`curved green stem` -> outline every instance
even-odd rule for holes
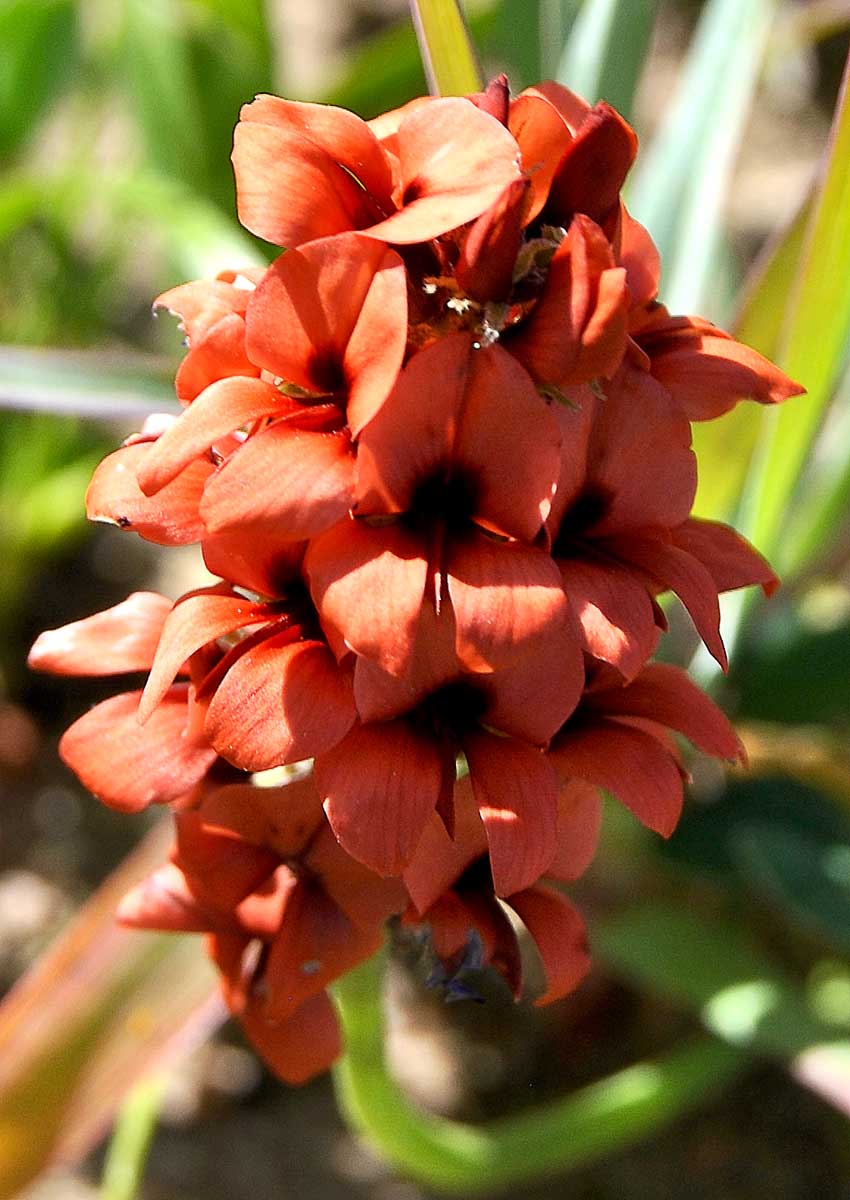
[[[335,1070],[338,1099],[346,1119],[392,1166],[435,1189],[448,1193],[471,1195],[530,1181],[581,1166],[635,1142],[672,1122],[747,1067],[749,1059],[739,1050],[710,1037],[697,1038],[658,1058],[641,1062],[557,1100],[543,1104],[520,1115],[474,1126],[426,1114],[413,1105],[387,1073],[383,1059],[383,1032],[380,1005],[380,960],[372,960],[337,983],[334,990],[347,1051]]]

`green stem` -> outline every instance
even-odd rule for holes
[[[101,1200],[135,1200],[140,1186],[148,1154],[160,1111],[164,1086],[161,1076],[142,1081],[130,1092],[119,1113],[107,1152],[101,1186]]]
[[[463,95],[481,90],[483,79],[472,42],[457,0],[410,0],[410,8],[425,72],[431,92],[436,95]]]
[[[564,1097],[516,1116],[473,1126],[430,1115],[416,1108],[387,1073],[383,1059],[383,1034],[379,995],[380,961],[373,960],[336,983],[335,994],[347,1051],[334,1072],[340,1106],[350,1124],[397,1169],[437,1190],[466,1196],[521,1184],[584,1165],[646,1137],[684,1114],[747,1067],[749,1059],[740,1051],[711,1037],[696,1038],[658,1058],[638,1063]]]

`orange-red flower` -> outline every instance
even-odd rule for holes
[[[225,998],[253,1042],[278,1075],[297,1083],[326,1068],[339,1052],[338,1030],[325,990],[329,983],[374,953],[381,944],[383,922],[404,905],[400,883],[380,879],[346,856],[328,829],[313,780],[301,779],[279,788],[233,785],[209,793],[197,810],[176,817],[177,843],[170,862],[124,898],[118,915],[125,925],[208,934],[211,955],[221,971]]]

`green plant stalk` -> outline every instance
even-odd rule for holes
[[[159,1076],[142,1081],[130,1092],[119,1113],[106,1156],[101,1187],[101,1200],[136,1200],[161,1107],[164,1084]]]
[[[473,1126],[424,1113],[411,1103],[387,1072],[383,1057],[383,1025],[380,1008],[380,957],[344,977],[333,988],[347,1050],[334,1072],[339,1105],[348,1122],[386,1159],[400,1171],[443,1193],[467,1196],[522,1184],[581,1166],[642,1139],[682,1116],[745,1069],[750,1061],[745,1053],[710,1036],[691,1040],[663,1056],[636,1064],[562,1098],[536,1107],[522,1115]]]
[[[457,0],[410,0],[411,12],[426,76],[431,93],[442,96],[463,95],[481,90],[483,79],[475,51]]]

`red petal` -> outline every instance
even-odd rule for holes
[[[585,924],[580,914],[561,893],[549,887],[537,886],[510,897],[509,903],[526,926],[540,953],[547,979],[547,990],[534,1002],[538,1005],[545,1005],[566,996],[578,986],[588,973],[591,964]]]
[[[178,398],[186,404],[190,403],[209,386],[215,382],[228,377],[257,377],[260,371],[247,357],[245,345],[245,323],[243,315],[231,314],[224,317],[191,346],[179,367],[175,379],[175,388]]]
[[[220,576],[235,585],[268,597],[281,597],[294,581],[300,580],[300,570],[306,546],[305,542],[284,541],[273,531],[257,525],[246,529],[242,528],[205,537],[201,547],[205,565],[211,574]]]
[[[563,225],[574,213],[584,213],[601,225],[619,199],[619,193],[637,152],[637,140],[633,130],[614,109],[601,101],[590,110],[576,132],[575,138],[563,156],[551,188],[548,206]]]
[[[260,787],[254,784],[235,784],[222,787],[205,796],[199,811],[205,826],[230,830],[246,843],[271,848],[280,859],[298,858],[325,820],[315,780],[310,776],[293,780],[279,787]]]
[[[710,574],[700,561],[676,546],[657,539],[636,537],[608,539],[604,545],[621,559],[646,572],[662,590],[670,589],[679,597],[691,616],[698,632],[709,651],[723,669],[727,669],[728,661],[720,633],[720,613],[717,588]]]
[[[168,290],[154,300],[154,310],[165,308],[172,314],[181,318],[179,329],[184,331],[191,344],[199,340],[222,319],[234,313],[244,315],[251,289],[236,287],[231,283],[217,279],[192,281]]]
[[[369,932],[380,926],[392,915],[400,912],[407,906],[404,888],[400,880],[380,877],[345,852],[336,839],[322,812],[322,824],[315,838],[311,841],[305,861],[306,869],[319,879],[325,892],[356,925]]]
[[[240,656],[227,672],[210,703],[205,725],[205,734],[227,760],[244,770],[258,771],[306,759],[330,749],[345,735],[356,717],[350,684],[325,645],[314,641],[293,643],[290,631],[266,639]]]
[[[308,1000],[285,1022],[270,1021],[265,1015],[260,1002],[252,1000],[240,1017],[247,1036],[270,1069],[287,1084],[302,1084],[329,1068],[342,1050],[340,1033],[333,1005],[324,992]]]
[[[456,679],[459,671],[456,650],[456,628],[451,607],[444,604],[438,616],[432,603],[426,600],[420,611],[413,652],[408,665],[401,674],[392,675],[377,666],[369,659],[359,655],[355,663],[354,682],[355,700],[360,718],[366,722],[387,720],[408,712],[442,685]]]
[[[86,508],[89,519],[118,525],[121,529],[134,531],[147,540],[162,545],[178,545],[199,541],[204,534],[204,526],[198,511],[205,484],[213,470],[211,462],[196,461],[153,498],[146,497],[139,488],[136,476],[155,443],[142,443],[124,447],[105,458],[96,469],[86,494]]]
[[[559,387],[575,386],[597,377],[611,377],[618,368],[626,348],[629,297],[623,269],[615,267],[610,245],[602,230],[586,217],[579,215],[573,219],[566,237],[556,251],[549,268],[544,290],[529,319],[520,326],[517,333],[508,335],[507,344],[538,382]]]
[[[351,506],[353,494],[353,457],[351,443],[346,431],[326,433],[296,429],[281,421],[248,439],[215,474],[205,489],[201,510],[209,530],[213,533],[247,523],[262,523],[272,526],[280,537],[301,540],[319,533],[345,516]]]
[[[598,490],[607,502],[604,515],[593,527],[594,537],[642,527],[671,527],[679,524],[689,516],[696,488],[696,459],[690,448],[690,425],[676,410],[668,393],[656,383],[650,375],[626,362],[614,381],[605,387],[606,399],[599,402],[592,432],[588,460],[588,487]]]
[[[657,295],[661,271],[660,256],[648,231],[628,213],[625,205],[621,205],[621,234],[618,261],[626,270],[626,278],[633,308],[642,307],[654,301]]]
[[[137,474],[139,485],[146,495],[151,496],[173,480],[196,459],[205,455],[215,442],[243,426],[267,416],[284,416],[301,409],[300,405],[263,380],[237,377],[220,380],[208,386],[152,446]]]
[[[698,318],[668,317],[665,322],[655,321],[651,329],[637,335],[638,344],[650,355],[652,374],[670,390],[684,414],[692,421],[712,419],[730,410],[740,400],[751,399],[764,404],[778,403],[805,390],[757,352],[739,343],[709,323]]]
[[[527,180],[515,180],[505,190],[496,202],[473,224],[464,240],[455,270],[457,282],[466,294],[481,302],[507,300],[512,290],[514,268],[519,247],[529,186]]]
[[[584,553],[576,546],[576,557],[558,558],[567,597],[583,631],[585,649],[591,656],[611,664],[627,679],[633,678],[654,651],[658,636],[651,597],[644,582],[631,571],[614,560],[597,557],[590,548]]]
[[[418,912],[423,914],[456,882],[470,864],[487,853],[488,846],[486,832],[472,794],[472,785],[469,776],[465,776],[455,787],[455,824],[454,837],[450,838],[443,823],[435,813],[428,819],[413,857],[403,876],[404,884]]]
[[[568,617],[568,605],[557,566],[545,551],[515,543],[499,543],[479,533],[473,533],[464,538],[454,538],[449,541],[446,567],[448,588],[457,625],[457,656],[464,668],[474,671],[486,671],[507,665],[534,651],[542,638],[551,638],[558,629],[565,629]]]
[[[383,401],[400,371],[405,349],[407,321],[406,280],[404,265],[398,255],[364,236],[352,232],[310,243],[297,251],[289,251],[270,268],[251,300],[247,316],[248,344],[252,360],[281,378],[320,394],[349,391],[349,421],[355,434]]]
[[[287,1020],[302,1003],[323,990],[330,983],[376,952],[383,941],[380,927],[366,931],[357,927],[318,884],[302,877],[289,892],[279,932],[271,943],[263,975],[264,1013],[272,1020]]]
[[[508,896],[533,884],[551,864],[557,848],[557,779],[550,765],[539,751],[524,743],[483,733],[465,735],[463,743],[475,796],[487,834],[494,887],[497,895]]]
[[[388,159],[365,122],[348,111],[330,106],[300,103],[263,95],[244,107],[234,135],[233,165],[236,177],[239,219],[248,229],[271,242],[286,247],[371,224],[376,214],[375,202],[387,209],[392,182]]]
[[[97,705],[79,719],[66,731],[59,744],[60,756],[88,789],[108,806],[127,812],[136,812],[153,803],[169,803],[188,793],[205,775],[216,759],[216,751],[211,747],[186,736],[188,690],[183,684],[172,687],[147,725],[140,726],[136,717],[141,691],[118,695]]]
[[[332,750],[317,759],[315,769],[318,786],[323,795],[328,818],[336,836],[349,854],[382,875],[398,875],[410,861],[439,794],[441,778],[441,759],[435,744],[404,721],[398,720],[379,725],[358,726]]]
[[[167,864],[156,871],[123,897],[116,912],[116,921],[128,927],[176,932],[208,932],[217,927],[221,921],[202,907],[188,885],[184,873],[172,864]]]
[[[645,717],[678,731],[707,753],[731,761],[742,759],[744,754],[742,745],[725,715],[693,682],[684,671],[671,665],[650,663],[633,682],[625,687],[589,693],[586,698],[588,708],[606,714]]]
[[[414,647],[420,611],[423,603],[428,565],[419,538],[399,524],[373,529],[360,521],[344,521],[311,542],[305,563],[313,597],[322,619],[342,633],[347,644],[358,654],[366,656],[390,673],[401,674],[407,669]]]
[[[603,809],[601,796],[597,788],[579,779],[570,779],[561,786],[558,799],[558,847],[555,857],[547,870],[547,875],[560,881],[571,882],[581,877],[590,865],[596,852],[600,835]]]
[[[530,192],[524,224],[529,224],[540,213],[546,202],[552,180],[563,155],[572,140],[572,135],[566,122],[555,106],[545,96],[524,92],[511,102],[508,126],[520,148],[523,173],[530,183]]]
[[[508,184],[520,177],[518,148],[511,134],[496,120],[462,98],[443,98],[416,109],[405,116],[398,129],[400,211],[367,230],[370,235],[391,243],[406,244],[426,241],[472,220],[495,202]]]
[[[177,601],[165,621],[156,654],[139,709],[139,721],[145,723],[169,688],[182,666],[195,651],[223,636],[241,628],[273,619],[273,614],[266,605],[254,603],[235,593],[225,584],[189,593]]]
[[[151,665],[163,625],[171,606],[166,597],[150,592],[135,592],[118,605],[79,621],[40,634],[30,651],[27,662],[31,669],[67,675],[101,676],[148,669]]]
[[[767,596],[771,596],[780,583],[769,564],[752,546],[733,529],[722,523],[691,518],[671,532],[674,544],[698,560],[706,567],[713,579],[718,592],[724,592],[759,583]]]
[[[673,757],[648,732],[616,722],[595,717],[592,724],[580,724],[571,729],[569,724],[553,742],[549,757],[566,778],[575,776],[612,792],[645,826],[668,838],[675,828],[681,812],[683,795],[681,774]]]

